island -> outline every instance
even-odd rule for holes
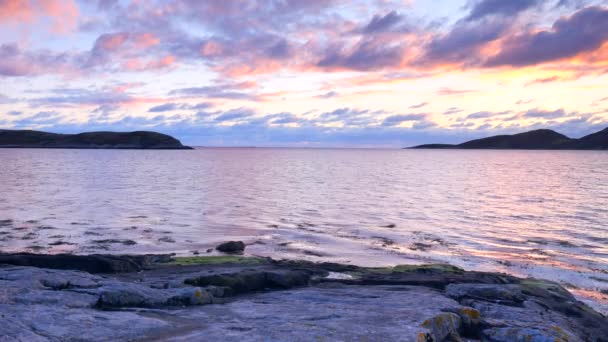
[[[145,131],[123,132],[108,132],[104,131],[96,132],[88,132],[76,134],[61,134],[30,130],[10,130],[0,129],[0,148],[53,148],[76,149],[152,149],[175,150],[192,149],[191,147],[185,146],[177,139],[168,135],[155,132]]]
[[[412,149],[513,149],[536,150],[608,150],[608,128],[603,130],[583,137],[579,139],[574,139],[549,129],[542,129],[511,135],[499,135],[470,141],[455,145],[447,144],[428,144],[410,147]]]
[[[608,319],[577,299],[557,283],[531,278],[518,278],[507,274],[471,271],[444,264],[394,266],[381,268],[294,260],[276,260],[256,256],[224,255],[177,257],[169,255],[51,255],[19,253],[0,255],[0,335],[4,341],[93,341],[146,340],[197,341],[332,341],[415,341],[419,342],[466,341],[605,341],[608,334]]]

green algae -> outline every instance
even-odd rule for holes
[[[257,257],[229,256],[197,256],[193,257],[174,257],[169,264],[178,265],[211,265],[228,264],[251,265],[257,265],[266,263],[268,259]]]
[[[450,273],[460,273],[464,272],[464,270],[455,266],[447,264],[428,264],[424,265],[399,265],[391,267],[366,268],[366,270],[370,272],[384,274],[397,273],[420,272],[427,272]]]

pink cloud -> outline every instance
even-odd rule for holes
[[[142,71],[155,70],[167,68],[173,65],[176,61],[176,57],[172,55],[168,55],[157,60],[146,61],[141,59],[135,58],[129,59],[125,61],[122,65],[123,68],[129,71]]]
[[[104,50],[116,50],[122,46],[129,38],[129,33],[125,32],[118,32],[120,33],[105,34],[100,36],[96,41],[95,48],[100,48]]]
[[[132,37],[132,41],[135,46],[139,48],[148,48],[159,44],[160,43],[160,39],[152,33],[146,32],[144,33],[137,34]]]
[[[16,24],[25,23],[29,23],[35,20],[42,20],[49,17],[52,27],[52,31],[56,33],[64,33],[69,31],[75,27],[79,16],[79,8],[73,0],[0,0],[0,23],[11,23]]]

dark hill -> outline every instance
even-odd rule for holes
[[[528,149],[532,150],[537,149],[560,150],[608,150],[608,128],[598,132],[579,139],[572,139],[564,135],[548,129],[542,129],[511,135],[501,135],[478,139],[455,145],[443,144],[429,144],[416,146],[411,148],[418,149]]]
[[[588,135],[577,140],[575,143],[576,148],[581,149],[606,150],[608,149],[608,128],[604,129],[604,130]]]
[[[25,130],[0,130],[0,148],[65,148],[88,149],[191,149],[189,147],[182,145],[180,141],[168,135],[159,133],[146,131],[124,132],[91,132],[76,134],[59,134],[39,131]]]

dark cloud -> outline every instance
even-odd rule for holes
[[[35,114],[31,116],[23,117],[16,121],[12,121],[12,125],[16,128],[25,128],[55,125],[59,123],[63,120],[63,116],[60,113],[52,111],[43,111]]]
[[[251,117],[255,115],[255,113],[253,110],[246,108],[238,108],[240,109],[235,109],[224,112],[217,116],[214,120],[218,122],[232,121]]]
[[[276,115],[270,120],[268,121],[272,124],[281,125],[286,124],[299,123],[303,120],[302,119],[297,117],[294,115],[290,113],[283,113]]]
[[[526,118],[534,118],[539,119],[537,118],[548,119],[554,119],[567,117],[569,114],[567,113],[562,109],[557,110],[553,111],[548,111],[536,109],[533,109],[528,111],[524,113],[523,114],[522,116]]]
[[[464,120],[469,119],[487,119],[499,117],[512,113],[513,112],[509,110],[507,111],[495,112],[487,111],[483,111],[472,113],[468,115],[465,118],[461,118]]]
[[[509,16],[514,16],[540,3],[540,0],[481,0],[476,3],[469,14],[465,19],[469,21],[476,20],[492,15]]]
[[[392,11],[384,15],[375,15],[368,24],[363,27],[359,31],[364,34],[373,34],[389,32],[398,32],[403,33],[412,31],[413,28],[405,22],[405,17],[395,11]]]
[[[165,104],[164,104],[152,107],[147,111],[150,112],[159,112],[172,111],[178,109],[179,109],[180,105],[175,103],[167,103]]]
[[[502,47],[500,53],[486,61],[485,66],[492,67],[507,65],[512,66],[524,66],[553,61],[576,56],[582,53],[596,50],[608,41],[608,8],[596,6],[583,9],[568,17],[562,18],[555,22],[551,30],[535,31],[510,37]]]
[[[447,34],[435,34],[431,40],[425,47],[425,51],[422,56],[414,62],[418,65],[430,65],[450,63],[463,64],[471,66],[481,63],[483,58],[480,55],[480,50],[487,44],[497,40],[502,37],[512,25],[512,21],[502,18],[487,18],[487,19],[474,22],[459,21]]]
[[[478,112],[470,114],[466,116],[466,119],[476,119],[489,118],[494,116],[494,112],[482,111],[480,112]]]
[[[404,47],[400,43],[392,44],[388,44],[382,40],[368,39],[362,39],[354,48],[349,49],[339,45],[331,47],[325,51],[324,56],[317,64],[318,67],[324,68],[351,69],[364,71],[375,70],[392,67],[398,67],[401,63],[404,53]]]
[[[424,102],[414,105],[413,105],[408,108],[413,109],[418,109],[424,107],[428,105],[428,102]]]
[[[66,106],[89,105],[112,105],[126,103],[136,100],[130,95],[125,93],[103,90],[95,90],[71,88],[59,88],[50,90],[51,96],[36,98],[29,101],[30,104],[36,106]]]
[[[450,107],[442,114],[446,115],[450,115],[458,113],[463,112],[463,110],[459,108],[455,107]]]
[[[397,115],[393,115],[386,118],[384,120],[381,125],[387,127],[393,126],[397,126],[402,123],[406,122],[410,122],[415,121],[413,122],[421,121],[425,120],[427,116],[426,114],[401,114]]]
[[[321,123],[341,123],[347,126],[362,126],[370,124],[374,122],[373,112],[366,110],[357,109],[349,108],[340,108],[329,112],[325,112],[319,115],[317,121]]]
[[[317,98],[326,99],[333,98],[339,96],[339,94],[338,93],[334,91],[330,91],[330,92],[316,96]]]
[[[203,110],[208,108],[213,107],[213,104],[207,102],[203,102],[195,105],[192,105],[180,103],[167,103],[160,105],[152,107],[147,112],[163,112],[179,110]]]
[[[241,90],[233,84],[229,84],[225,85],[207,86],[198,87],[184,88],[173,90],[168,94],[173,95],[196,96],[201,97],[223,99],[246,100],[256,101],[259,100],[258,96]]]

